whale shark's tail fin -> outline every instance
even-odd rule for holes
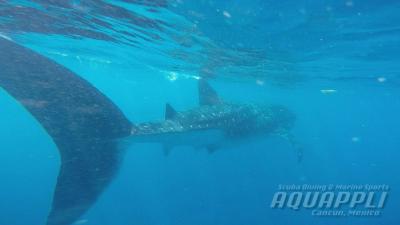
[[[118,169],[120,150],[113,140],[130,135],[131,124],[117,107],[95,88],[64,67],[30,50],[0,37],[0,86],[21,103],[41,124],[52,138],[59,150],[61,157],[61,167],[54,195],[52,208],[46,225],[69,225],[75,221],[87,211],[107,185],[112,179]]]

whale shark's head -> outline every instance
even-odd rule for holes
[[[236,138],[248,136],[279,133],[285,133],[291,129],[294,125],[296,118],[294,113],[286,107],[277,105],[266,105],[250,104],[238,105],[236,104],[232,105],[228,104],[220,108],[225,108],[222,111],[228,112],[224,118],[231,118],[227,121],[235,121],[225,125],[224,129],[228,136],[234,137]]]
[[[260,123],[266,126],[272,127],[276,127],[276,129],[286,130],[290,130],[294,125],[296,120],[296,116],[291,110],[286,107],[278,105],[273,105],[275,106],[266,106],[268,110],[264,111],[263,115],[262,115]],[[274,118],[271,121],[270,117]]]

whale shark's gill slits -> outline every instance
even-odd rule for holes
[[[21,103],[41,124],[52,138],[57,146],[61,156],[61,167],[54,195],[52,208],[46,225],[70,225],[89,209],[117,171],[120,151],[116,147],[115,139],[128,136],[131,130],[131,124],[114,104],[90,84],[60,65],[30,50],[20,46],[6,39],[0,38],[0,86]]]

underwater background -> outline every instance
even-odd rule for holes
[[[276,103],[286,106],[296,114],[296,124],[292,133],[304,147],[303,161],[298,163],[293,148],[285,139],[275,136],[265,139],[257,139],[239,146],[220,150],[212,154],[187,147],[178,147],[166,158],[159,144],[136,144],[129,147],[118,175],[87,214],[76,224],[95,225],[174,225],[315,224],[390,225],[399,223],[400,217],[397,211],[400,200],[399,156],[400,144],[400,2],[388,0],[284,1],[260,0],[196,0],[119,0],[58,1],[52,0],[12,1],[0,0],[0,34],[61,64],[87,80],[113,101],[133,123],[163,119],[165,104],[169,103],[180,111],[198,106],[197,80],[206,77],[225,101],[241,103]],[[16,101],[0,87],[0,225],[44,225],[49,208],[60,162],[56,146],[40,124]],[[318,217],[310,215],[310,210],[270,209],[271,200],[279,184],[385,184],[390,186],[390,194],[380,217]]]

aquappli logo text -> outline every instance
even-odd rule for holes
[[[334,217],[374,217],[382,215],[384,206],[388,200],[390,188],[388,185],[382,184],[329,184],[325,185],[305,184],[283,184],[278,185],[278,189],[274,194],[271,201],[270,207],[274,209],[286,209],[298,211],[301,210],[309,210],[312,216],[327,217],[327,216]]]

